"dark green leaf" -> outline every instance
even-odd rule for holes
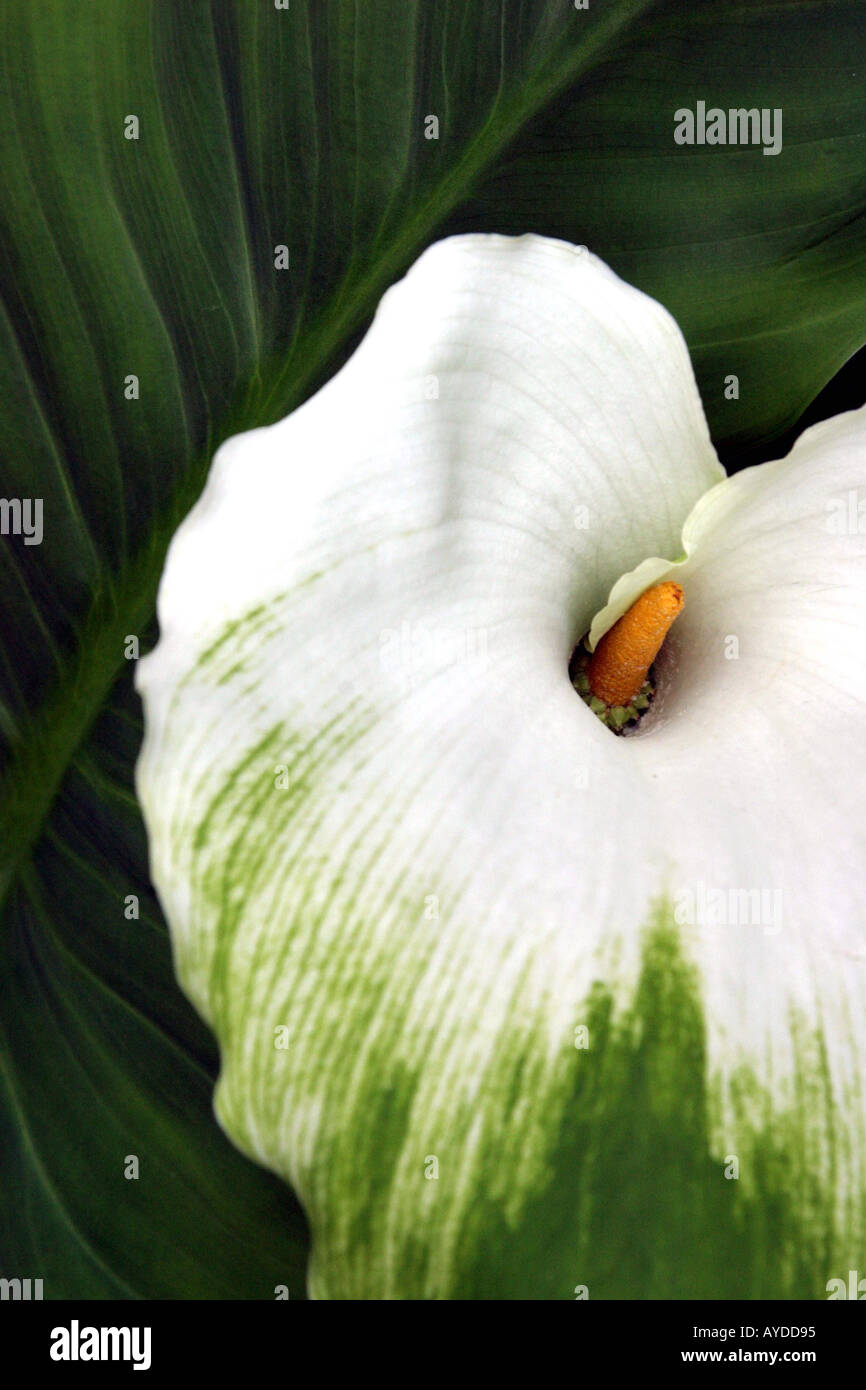
[[[44,499],[44,543],[4,535],[0,563],[0,721],[6,777],[0,814],[0,880],[7,900],[0,942],[4,1106],[0,1240],[4,1276],[44,1277],[47,1296],[272,1297],[276,1283],[303,1291],[304,1220],[287,1190],[235,1154],[210,1118],[214,1047],[173,983],[167,937],[147,876],[145,841],[131,786],[141,722],[123,646],[130,633],[152,642],[155,592],[168,539],[201,486],[214,446],[231,431],[276,418],[302,400],[345,355],[385,290],[429,241],[458,230],[539,231],[585,243],[674,311],[688,337],[715,439],[732,465],[767,454],[866,335],[863,31],[859,4],[597,2],[580,11],[568,0],[375,0],[292,0],[287,12],[267,0],[6,0],[0,7],[0,287],[0,442],[3,497]],[[783,109],[783,152],[674,145],[674,110],[697,104]],[[140,1158],[138,1181],[122,1176],[127,1154]],[[739,400],[724,399],[726,375],[739,376]],[[140,919],[123,916],[128,894],[140,898]],[[439,140],[424,138],[427,115],[439,118]],[[289,270],[274,268],[278,245],[289,248]],[[139,139],[124,138],[127,116],[139,118]],[[131,373],[140,381],[137,401],[123,392]]]

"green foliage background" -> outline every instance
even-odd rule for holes
[[[227,434],[281,417],[319,385],[350,352],[382,293],[429,242],[459,230],[536,231],[584,243],[673,311],[687,336],[715,441],[730,468],[786,449],[801,417],[862,402],[862,358],[811,404],[866,338],[866,37],[857,0],[689,3],[654,0],[595,0],[582,12],[567,0],[374,0],[292,0],[288,12],[261,0],[2,0],[0,7],[0,450],[3,496],[44,498],[45,540],[38,548],[4,536],[0,553],[0,733],[2,744],[0,983],[0,1274],[45,1279],[45,1297],[271,1298],[278,1282],[303,1297],[307,1230],[291,1193],[236,1154],[211,1119],[215,1047],[174,983],[167,932],[148,879],[146,843],[131,781],[142,725],[123,638],[155,639],[154,598],[168,539],[202,486],[213,450]],[[782,108],[784,151],[674,146],[673,111],[697,104]],[[123,1158],[139,1155],[141,1179],[123,1180]],[[290,270],[274,270],[275,245],[290,247]],[[141,920],[125,920],[124,898],[139,895]],[[124,399],[126,374],[139,375],[140,400]],[[724,400],[726,374],[739,376],[739,400]],[[439,140],[424,139],[425,115],[439,116]],[[139,116],[140,139],[124,139],[126,115]]]

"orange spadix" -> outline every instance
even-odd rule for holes
[[[646,590],[627,611],[601,639],[586,668],[586,673],[592,693],[610,706],[627,706],[639,693],[649,670],[672,624],[684,606],[683,590],[677,583],[666,581]]]

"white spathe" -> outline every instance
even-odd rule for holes
[[[548,1181],[552,1150],[567,1114],[575,1031],[594,981],[604,981],[624,1008],[634,993],[651,913],[666,902],[700,982],[715,1160],[745,1144],[737,1080],[746,1071],[765,1099],[761,1125],[798,1111],[805,1034],[823,1038],[822,1100],[836,1127],[827,1249],[847,1259],[846,1222],[866,1209],[862,1082],[866,1049],[865,537],[829,525],[828,504],[862,482],[866,411],[808,430],[787,459],[725,479],[711,444],[683,338],[669,314],[582,249],[536,237],[465,236],[434,245],[387,296],[357,354],[318,395],[281,423],[231,439],[217,454],[205,492],[172,543],[159,597],[160,644],[138,667],[147,725],[137,782],[150,836],[153,877],[170,924],[179,978],[221,1042],[218,1113],[235,1142],[295,1184],[315,1237],[311,1289],[320,1296],[444,1297],[461,1284],[480,1191],[513,1230]],[[648,584],[671,574],[683,585],[687,604],[664,650],[659,699],[634,736],[614,738],[570,688],[568,657],[595,617],[594,641]],[[386,1158],[379,1105],[390,1085],[394,1098]],[[406,1252],[409,1227],[425,1251],[421,1275]],[[444,1176],[424,1182],[424,1159],[434,1154]],[[358,1180],[359,1154],[382,1178]],[[272,1040],[281,1025],[292,1040],[283,1051]],[[803,1129],[825,1135],[826,1115]]]

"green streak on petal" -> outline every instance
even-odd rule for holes
[[[725,1178],[725,1153],[713,1154],[704,1023],[698,980],[685,958],[670,911],[660,906],[647,932],[640,981],[630,1009],[617,1017],[612,990],[600,983],[586,1004],[590,1049],[577,1052],[562,1095],[562,1120],[551,1151],[549,1182],[527,1204],[518,1226],[509,1228],[480,1189],[473,1218],[478,1234],[448,1297],[471,1299],[568,1299],[581,1284],[597,1299],[741,1299],[826,1297],[825,1280],[841,1270],[840,1253],[830,1251],[832,1175],[808,1140],[831,1115],[819,1039],[801,1036],[804,1065],[800,1101],[783,1120],[762,1125],[753,1118],[770,1114],[770,1099],[745,1071],[740,1079],[740,1180]]]
[[[814,1026],[789,1019],[798,1064],[791,1080],[765,1087],[745,1063],[725,1098],[710,1070],[703,988],[669,904],[660,903],[647,915],[637,984],[600,978],[551,1047],[549,1021],[569,982],[545,963],[544,924],[514,916],[488,937],[467,916],[447,855],[430,864],[423,837],[395,851],[406,813],[425,796],[426,764],[386,797],[373,780],[361,798],[358,779],[375,763],[376,714],[359,699],[328,704],[326,690],[315,731],[292,726],[292,715],[246,732],[248,747],[238,760],[229,719],[212,745],[192,694],[188,737],[213,748],[213,760],[192,758],[198,777],[162,839],[178,844],[190,898],[187,920],[175,935],[179,975],[217,1034],[223,1063],[215,1108],[235,1144],[292,1183],[307,1211],[314,1237],[310,1292],[331,1299],[571,1299],[582,1284],[595,1299],[823,1298],[827,1281],[863,1264],[857,1193],[844,1210],[845,1175],[856,1170],[850,1125],[841,1122],[859,1097],[833,1095],[822,1036]],[[212,680],[260,640],[260,613],[203,657]],[[433,871],[448,949],[437,954],[441,929],[420,916]],[[333,820],[337,792],[354,804],[353,815]],[[571,1028],[587,1027],[589,1048],[575,1048]],[[424,1177],[428,1155],[439,1156],[439,1179]],[[739,1179],[724,1177],[729,1154],[739,1159]],[[288,1028],[289,1048],[275,1048],[274,1029]],[[275,787],[276,765],[285,768],[285,787]]]
[[[217,1114],[238,1145],[297,1183],[315,1232],[312,1295],[333,1299],[571,1299],[580,1284],[596,1299],[821,1298],[827,1278],[845,1270],[839,1246],[833,1247],[832,1174],[824,1140],[832,1115],[820,1039],[800,1033],[802,1069],[795,1103],[782,1116],[746,1069],[737,1081],[737,1138],[719,1148],[711,1127],[716,1101],[708,1084],[704,1016],[698,979],[684,952],[670,909],[660,905],[647,926],[639,984],[625,1010],[615,983],[596,983],[578,1020],[589,1029],[589,1049],[577,1050],[568,1036],[552,1067],[518,1022],[498,1037],[476,1105],[454,1100],[447,1127],[425,1125],[425,1070],[438,1064],[434,1038],[406,1062],[407,1010],[429,962],[429,948],[396,942],[390,965],[359,948],[358,938],[371,937],[359,900],[345,902],[347,970],[315,951],[315,927],[340,899],[341,883],[332,882],[325,902],[314,903],[314,883],[294,884],[294,912],[273,925],[281,940],[276,959],[260,947],[247,981],[238,977],[225,946],[239,928],[242,913],[225,895],[226,881],[269,871],[267,841],[291,806],[296,815],[310,791],[310,778],[300,775],[282,812],[235,815],[236,803],[225,807],[224,831],[236,839],[199,885],[218,917],[219,967],[212,979],[226,1067],[218,1092]],[[451,1173],[474,1185],[445,1260],[441,1238],[452,1212]],[[297,1153],[287,1095],[319,1119],[310,1151]],[[305,972],[324,972],[316,994],[299,1005],[293,998]],[[260,970],[270,975],[264,1018],[248,990]],[[273,1027],[288,1023],[296,1056],[273,1049]],[[424,1179],[425,1158],[438,1152],[444,1170],[436,1183]],[[299,940],[308,953],[300,976],[287,963]],[[519,1020],[525,979],[513,981],[513,1017]],[[471,1018],[452,1046],[468,1051],[474,1030]],[[256,843],[242,869],[237,858],[254,824]],[[725,1179],[727,1154],[740,1158],[740,1180]],[[338,739],[322,756],[326,765],[337,752]],[[477,1150],[477,1163],[462,1164],[469,1148]],[[450,1055],[458,1075],[468,1062]],[[328,1026],[345,1012],[348,1027]]]

